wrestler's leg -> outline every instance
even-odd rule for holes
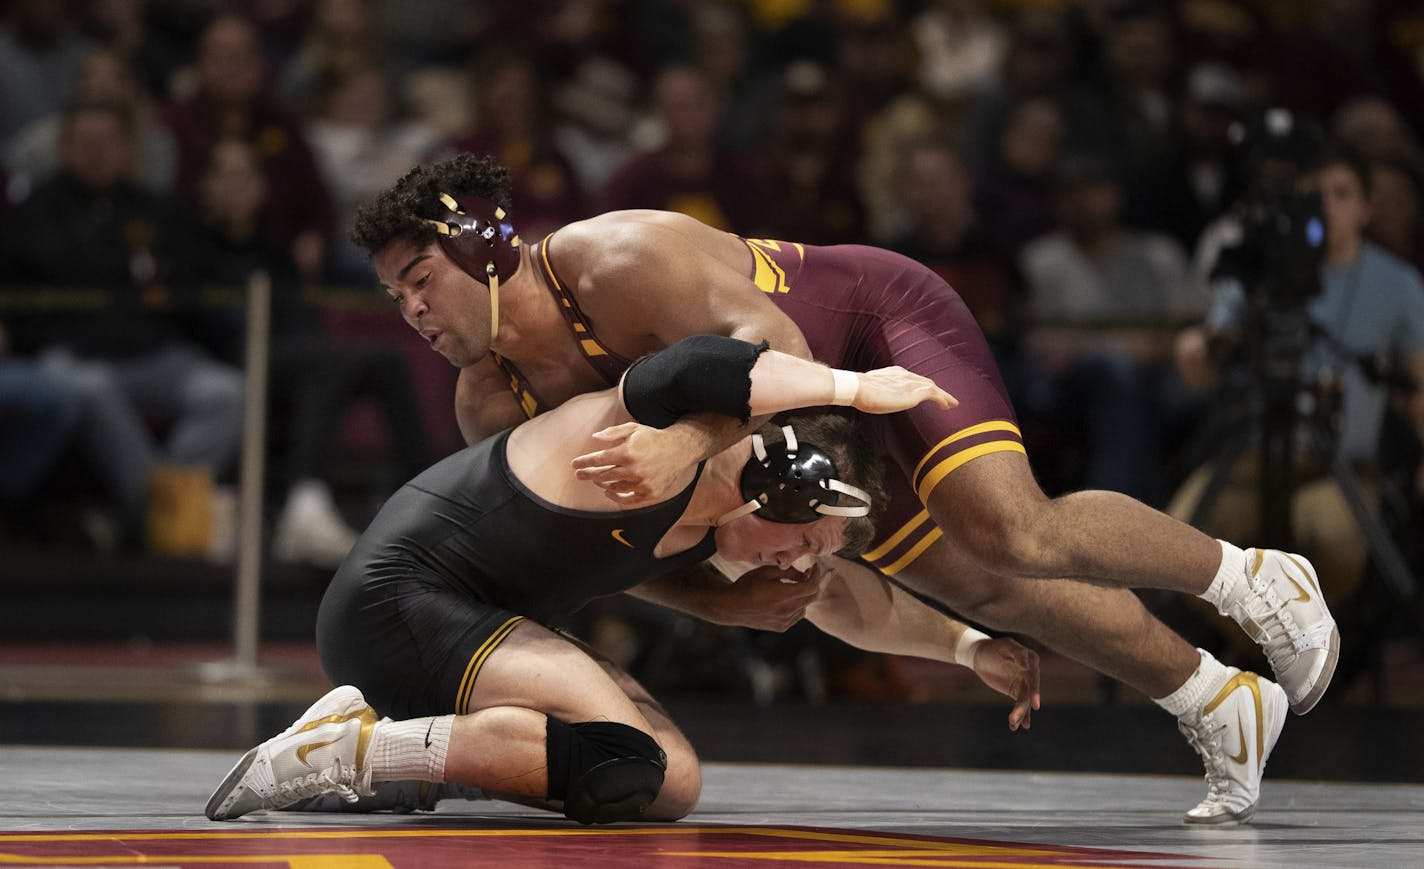
[[[1208,535],[1126,496],[1108,491],[1085,491],[1051,499],[1040,491],[1024,454],[1006,451],[980,456],[949,474],[929,495],[929,511],[944,532],[969,559],[991,573],[1029,578],[1070,578],[1122,588],[1159,588],[1200,595],[1210,584],[1222,559],[1221,545]]]
[[[1047,581],[992,574],[971,560],[952,542],[942,538],[894,577],[911,589],[936,599],[964,617],[995,630],[1025,634],[1056,651],[1155,698],[1165,696],[1183,684],[1199,664],[1198,651],[1154,617],[1131,591],[1067,580]]]
[[[522,622],[484,662],[474,686],[468,714],[456,716],[452,729],[444,778],[490,791],[540,800],[547,795],[546,715],[568,723],[617,722],[651,735],[667,755],[667,773],[658,797],[642,817],[652,820],[676,820],[691,811],[700,794],[700,764],[689,743],[644,690],[610,663],[597,661],[571,641],[536,624]],[[632,697],[623,686],[634,690]]]
[[[982,456],[949,473],[929,495],[929,510],[948,539],[973,562],[991,573],[1024,578],[1072,578],[1119,588],[1154,587],[1203,596],[1236,621],[1262,648],[1298,715],[1310,711],[1327,689],[1338,658],[1339,636],[1312,566],[1296,555],[1258,549],[1248,554],[1126,496],[1102,491],[1081,492],[1050,500],[1038,489],[1023,454],[1005,451]]]

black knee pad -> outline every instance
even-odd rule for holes
[[[657,797],[665,776],[666,755],[649,735],[633,727],[614,722],[592,722],[569,724],[550,716],[547,720],[546,735],[548,798],[563,800],[565,816],[584,824],[605,823],[637,819]]]

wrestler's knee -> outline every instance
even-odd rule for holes
[[[650,735],[634,727],[612,721],[593,721],[570,724],[549,716],[546,729],[548,798],[563,801],[565,816],[584,824],[607,823],[640,819],[659,797],[666,778],[667,760],[665,753]]]
[[[700,761],[690,749],[668,744],[667,749],[667,769],[662,787],[655,802],[648,808],[643,817],[648,820],[669,821],[679,820],[692,812],[699,803],[702,784]]]

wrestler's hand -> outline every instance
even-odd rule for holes
[[[1010,638],[1000,637],[981,642],[974,650],[974,670],[985,684],[1016,701],[1008,719],[1010,730],[1030,729],[1032,711],[1040,708],[1039,673],[1039,659],[1036,653]]]
[[[784,632],[803,618],[808,607],[820,597],[830,574],[819,562],[805,572],[769,565],[751,569],[717,595],[717,600],[711,620],[721,624],[742,626],[767,631]]]
[[[945,409],[950,409],[958,405],[958,401],[928,378],[911,372],[898,365],[855,374],[859,385],[850,405],[865,413],[883,414],[907,410],[927,401],[932,402]]]
[[[595,439],[608,445],[603,449],[576,457],[571,463],[577,479],[590,482],[604,489],[607,497],[628,509],[660,503],[677,494],[682,473],[699,459],[704,446],[694,434],[680,425],[660,430],[631,421],[604,429],[594,434]]]

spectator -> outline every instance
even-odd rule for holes
[[[909,226],[892,244],[892,248],[931,267],[960,293],[999,355],[1002,368],[1010,323],[1016,312],[1016,280],[1012,266],[991,249],[983,237],[974,207],[973,180],[959,153],[943,139],[925,139],[911,145],[905,152],[898,190],[900,199],[908,206]]]
[[[524,53],[494,50],[482,55],[471,78],[478,126],[455,139],[452,144],[458,150],[494,156],[511,171],[511,191],[521,232],[534,241],[558,227],[586,216],[586,198],[573,168],[555,143],[551,133],[539,71]]]
[[[1061,157],[1066,127],[1062,108],[1055,99],[1042,96],[1026,98],[1009,111],[992,161],[985,171],[977,176],[977,205],[989,244],[1003,255],[1014,258],[1023,245],[1054,227],[1054,171]]]
[[[362,397],[374,397],[385,412],[396,454],[396,480],[425,466],[430,457],[419,410],[411,396],[411,375],[400,354],[390,350],[338,342],[327,338],[316,315],[300,298],[295,270],[284,248],[267,243],[257,229],[268,187],[255,146],[236,138],[219,141],[213,150],[199,185],[200,233],[194,248],[199,265],[194,276],[201,283],[222,286],[243,286],[254,271],[265,271],[273,278],[273,312],[270,379],[275,407],[285,412],[286,458],[280,478],[285,498],[274,529],[272,548],[278,558],[329,570],[340,564],[357,537],[338,509],[329,480],[329,458],[340,450],[340,424],[351,402]],[[233,322],[227,339],[231,346],[242,337],[241,322]]]
[[[1047,11],[1030,11],[1020,15],[1013,22],[1000,80],[978,96],[966,107],[963,123],[965,156],[976,175],[980,175],[993,165],[1004,128],[1011,113],[1025,101],[1035,97],[1050,96],[1060,101],[1073,99],[1069,76],[1075,57],[1061,16]]]
[[[180,73],[192,60],[193,47],[208,14],[202,7],[206,4],[162,2],[147,0],[87,0],[83,5],[82,30],[97,44],[123,58],[139,87],[148,98],[163,98],[179,86]]]
[[[82,391],[61,379],[48,374],[33,362],[9,356],[8,337],[0,324],[0,503],[7,507],[25,502],[36,490],[70,445],[77,432],[85,401]]]
[[[717,137],[718,145],[734,154],[744,154],[767,138],[766,119],[773,111],[778,92],[777,77],[762,67],[747,14],[733,3],[723,2],[694,3],[689,11],[692,38],[691,57],[694,63],[707,74],[724,107],[722,121]]]
[[[774,238],[791,238],[814,244],[852,243],[864,241],[865,214],[855,184],[859,142],[838,89],[823,67],[809,61],[799,61],[787,67],[782,80],[782,96],[772,123],[773,136],[761,154],[747,158],[748,188],[757,192],[756,206],[744,205],[739,230],[743,235]]]
[[[60,171],[14,211],[4,241],[7,272],[16,283],[104,289],[112,293],[112,305],[64,317],[35,317],[24,334],[16,323],[16,343],[29,352],[39,352],[48,371],[110,401],[123,400],[113,415],[168,423],[167,437],[161,447],[151,431],[135,423],[114,426],[111,458],[102,470],[123,477],[121,502],[130,521],[141,506],[158,462],[197,467],[210,478],[226,472],[235,457],[241,434],[242,374],[215,361],[196,344],[193,310],[170,290],[184,237],[166,202],[130,183],[132,129],[123,109],[106,104],[78,104],[66,111],[61,127]]]
[[[123,107],[131,119],[134,141],[131,146],[135,157],[132,180],[153,194],[164,197],[171,192],[176,168],[176,146],[171,133],[157,118],[146,93],[137,81],[128,63],[116,52],[103,48],[92,51],[86,58],[76,84],[74,100],[81,102],[107,102]],[[32,122],[11,140],[5,159],[17,180],[29,188],[45,179],[54,172],[58,162],[60,111]]]
[[[1187,83],[1179,108],[1185,153],[1185,170],[1190,199],[1184,208],[1184,227],[1194,242],[1208,223],[1232,205],[1239,195],[1241,180],[1236,176],[1239,168],[1233,163],[1230,136],[1232,124],[1240,119],[1243,99],[1241,77],[1230,67],[1217,63],[1202,63],[1188,73]]]
[[[1371,166],[1370,219],[1368,230],[1371,239],[1393,255],[1410,264],[1417,270],[1424,270],[1424,165],[1424,158],[1417,157],[1413,160],[1389,159],[1374,162]]]
[[[1201,311],[1184,250],[1168,237],[1131,231],[1122,224],[1123,193],[1110,161],[1104,155],[1076,155],[1065,159],[1058,173],[1059,228],[1024,247],[1021,264],[1027,287],[1027,312],[1032,324],[1026,339],[1021,410],[1083,435],[1088,453],[1082,486],[1125,492],[1149,504],[1161,502],[1163,401],[1166,396],[1173,328]]]
[[[234,135],[254,142],[263,158],[264,170],[272,182],[272,190],[261,223],[265,235],[273,242],[285,244],[302,277],[318,277],[330,248],[335,225],[332,201],[299,124],[266,98],[264,62],[256,28],[248,19],[233,15],[221,15],[206,27],[198,46],[196,93],[168,105],[165,118],[178,141],[179,168],[175,190],[186,199],[192,198],[207,154],[217,140]]]
[[[922,90],[939,102],[951,105],[960,104],[997,84],[1007,52],[1008,36],[999,21],[987,11],[982,0],[934,0],[912,22],[911,27],[920,58],[918,80]]]
[[[353,222],[356,208],[370,196],[391,184],[434,152],[439,141],[435,131],[417,122],[406,122],[393,118],[391,87],[385,68],[371,65],[329,69],[317,87],[319,111],[306,130],[332,199],[341,233],[329,255],[327,273],[334,282],[370,283],[374,278],[365,255],[346,236]]]
[[[585,192],[594,197],[601,195],[610,179],[635,153],[629,134],[634,118],[634,105],[638,91],[638,81],[627,67],[607,58],[597,57],[585,60],[556,88],[553,101],[555,106],[554,133],[556,143],[572,164]]]
[[[1391,358],[1419,383],[1424,383],[1424,285],[1417,270],[1362,237],[1369,218],[1369,174],[1364,163],[1341,152],[1326,156],[1313,176],[1325,202],[1326,240],[1320,275],[1323,292],[1306,304],[1314,335],[1301,366],[1301,382],[1310,388],[1335,383],[1340,400],[1336,450],[1357,469],[1372,494],[1377,496],[1375,456],[1387,404],[1386,388],[1366,378],[1360,359]],[[1363,577],[1367,558],[1366,542],[1333,478],[1324,473],[1329,456],[1295,455],[1291,534],[1303,553],[1315,560],[1327,599],[1335,606],[1352,596]],[[1258,461],[1250,450],[1229,471],[1226,486],[1203,520],[1203,528],[1236,532],[1243,539],[1259,538]],[[1211,327],[1216,338],[1238,344],[1240,331],[1248,325],[1246,289],[1235,279],[1219,282]],[[1205,390],[1223,373],[1208,352],[1206,328],[1186,332],[1178,346],[1178,363],[1187,382]],[[1168,512],[1180,517],[1189,516],[1196,508],[1208,480],[1210,467],[1195,471],[1173,499]],[[1424,396],[1417,389],[1411,398],[1410,421],[1417,436],[1424,437]],[[1240,396],[1226,396],[1239,404]]]
[[[1184,245],[1193,243],[1203,220],[1193,212],[1184,144],[1176,112],[1175,48],[1169,19],[1151,4],[1125,3],[1107,17],[1103,33],[1103,80],[1097,88],[1097,99],[1073,110],[1068,119],[1070,149],[1102,151],[1110,155],[1121,174],[1124,222],[1132,227],[1170,234]]]
[[[282,70],[279,86],[280,97],[285,105],[294,112],[311,113],[320,110],[321,83],[329,76],[343,71],[383,64],[384,53],[372,0],[319,0],[314,5],[311,21],[298,50],[286,63]]]
[[[70,4],[67,0],[15,0],[8,4],[6,25],[0,31],[0,130],[0,141],[5,143],[27,125],[43,117],[57,113],[72,90],[90,46],[76,31],[72,23]]]
[[[738,231],[745,190],[731,156],[718,149],[715,137],[720,122],[722,107],[705,72],[690,66],[675,66],[659,72],[653,87],[653,111],[661,141],[657,147],[626,162],[609,182],[603,198],[606,210],[646,208],[682,212],[723,230]]]
[[[1415,135],[1397,108],[1385,99],[1374,96],[1359,96],[1346,101],[1335,113],[1332,119],[1332,133],[1338,141],[1368,161],[1405,157],[1418,152],[1419,148]]]

